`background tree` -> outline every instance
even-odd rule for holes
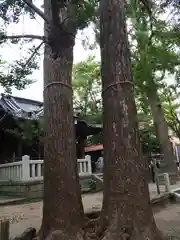
[[[169,140],[168,132],[168,126],[166,122],[163,110],[159,96],[158,91],[167,73],[172,73],[176,72],[176,68],[180,63],[178,54],[175,49],[179,40],[178,34],[170,24],[169,21],[161,20],[160,15],[162,14],[162,10],[153,2],[154,7],[150,15],[139,4],[137,5],[134,1],[134,7],[131,8],[132,19],[135,32],[131,36],[132,40],[134,40],[137,47],[132,50],[132,56],[134,56],[136,60],[134,61],[136,86],[140,88],[147,103],[147,99],[150,106],[156,130],[157,130],[157,135],[159,138],[166,165],[166,171],[177,171],[174,162],[174,158],[171,144]],[[136,8],[136,11],[132,10]],[[145,97],[144,92],[146,95]]]
[[[160,100],[161,100],[165,115],[166,120],[169,127],[178,138],[180,139],[180,128],[179,109],[180,106],[179,101],[179,97],[180,95],[179,88],[178,84],[172,84],[168,86],[166,85],[164,85],[164,87],[160,93]]]
[[[150,157],[152,153],[157,154],[161,153],[160,152],[160,144],[159,139],[156,135],[155,129],[154,128],[152,115],[150,113],[149,108],[148,108],[143,111],[142,110],[142,109],[136,101],[137,113],[137,114],[139,125],[140,139],[142,146],[143,155],[146,157]]]

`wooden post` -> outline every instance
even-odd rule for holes
[[[165,187],[165,191],[169,193],[171,191],[170,184],[169,174],[168,173],[164,173],[164,179]]]
[[[9,220],[0,220],[0,240],[9,240]]]
[[[91,156],[90,155],[86,155],[85,158],[88,162],[88,171],[89,175],[92,175],[92,171],[91,162]]]
[[[155,176],[155,180],[157,188],[157,192],[160,196],[159,180],[158,173],[158,171],[156,163],[156,159],[153,158],[153,163]]]
[[[25,181],[29,181],[30,179],[30,163],[29,165],[30,157],[28,155],[24,155],[22,158],[22,180]]]

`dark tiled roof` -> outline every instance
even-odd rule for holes
[[[38,119],[41,117],[43,117],[44,112],[43,109],[43,103],[39,101],[17,97],[10,95],[1,94],[0,104],[0,108],[3,109],[4,109],[5,112],[9,112],[12,115],[19,118]],[[98,133],[101,132],[103,126],[89,125],[85,121],[76,116],[74,116],[74,124],[81,123],[81,127],[82,127],[82,123],[84,123],[86,130],[86,135],[93,135]]]
[[[29,118],[37,118],[40,111],[42,111],[43,105],[43,103],[38,101],[22,98],[9,95],[2,94],[1,96],[0,103],[1,108],[2,108],[6,111],[10,112],[13,115],[18,117]]]

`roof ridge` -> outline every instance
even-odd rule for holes
[[[14,96],[15,95],[6,94],[2,93],[1,96],[4,97],[10,97],[14,99],[25,100],[26,101],[30,101],[38,104],[42,104],[43,106],[43,102],[41,101],[36,100],[22,97]]]

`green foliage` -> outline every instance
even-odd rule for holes
[[[30,18],[35,18],[35,14],[33,10],[29,7],[27,5],[23,0],[4,0],[0,5],[0,17],[4,20],[6,24],[13,23],[11,22],[18,23],[19,21],[21,16],[25,14],[28,14]],[[77,3],[76,20],[76,26],[77,30],[82,29],[88,26],[88,25],[96,16],[97,9],[99,6],[99,1],[97,0],[88,0]],[[60,1],[58,4],[59,8],[63,9],[64,8],[68,8],[69,3],[66,2],[68,1]]]
[[[97,15],[97,10],[99,6],[99,0],[86,0],[88,1],[84,1],[78,5],[78,7],[76,15],[76,23],[77,29],[82,29],[88,26],[89,24],[90,23],[96,19]]]
[[[93,122],[97,123],[101,123],[102,104],[101,95],[101,89],[100,68],[100,64],[94,60],[94,57],[90,57],[86,60],[88,61],[83,61],[75,65],[74,64],[73,73],[73,78],[74,100],[74,105],[75,113],[80,115],[83,118],[87,118]]]
[[[168,25],[165,21],[160,20],[156,19],[157,21],[147,20],[146,22],[136,21],[134,35],[133,33],[132,38],[136,43],[137,47],[132,49],[132,58],[134,58],[133,65],[133,71],[134,75],[135,83],[141,93],[145,92],[145,88],[148,84],[149,86],[148,82],[153,76],[154,81],[158,83],[164,80],[164,78],[158,78],[157,75],[165,73],[173,73],[176,71],[176,67],[180,65],[180,58],[178,53],[175,48],[180,40],[180,36],[179,33],[174,32]],[[152,21],[154,31],[151,31],[150,26],[149,21]],[[151,32],[152,37],[146,33]],[[141,31],[138,30],[141,29]]]
[[[12,65],[5,62],[0,61],[0,84],[4,89],[7,93],[11,93],[12,86],[19,90],[21,90],[33,83],[32,76],[33,71],[39,68],[37,63],[39,58],[38,57],[39,55],[37,54],[33,56],[32,55],[35,50],[36,46],[33,46],[29,51],[28,57],[24,57],[19,60],[15,60]],[[8,71],[4,71],[4,70],[7,66]]]
[[[23,43],[19,38],[8,39],[7,34],[5,30],[7,26],[11,23],[18,24],[22,16],[26,14],[33,19],[37,16],[36,15],[35,11],[30,7],[22,0],[2,0],[0,3],[0,16],[1,22],[0,37],[0,41],[1,47],[3,47],[2,43],[9,41],[14,44]],[[19,90],[24,88],[33,82],[29,77],[38,67],[38,62],[35,55],[30,61],[24,58],[16,61],[10,68],[9,72],[0,72],[1,76],[0,81],[1,86],[9,93],[10,93],[13,86]],[[88,0],[81,2],[81,1],[77,3],[76,15],[74,21],[75,19],[76,32],[79,28],[80,30],[88,26],[90,22],[96,18],[96,14],[99,4],[99,0]],[[57,6],[59,6],[59,9],[63,9],[63,11],[68,8],[70,3],[66,1],[57,1]],[[29,50],[33,51],[33,46]],[[57,11],[58,13],[58,8]]]
[[[34,70],[38,69],[39,54],[36,51],[36,46],[32,45],[24,54],[24,56],[20,59],[13,61],[13,63],[9,63],[5,62],[5,64],[1,59],[0,66],[0,84],[4,89],[7,93],[11,93],[12,86],[19,90],[21,90],[33,83],[32,77],[31,76]],[[8,24],[13,23],[18,24],[21,18],[25,14],[29,14],[30,18],[34,17],[34,12],[21,0],[5,0],[0,2],[0,15],[1,23],[4,27],[0,31],[0,44],[1,48],[5,47],[8,40],[13,44],[20,44],[19,46],[26,43],[30,41],[23,41],[19,38],[8,39],[7,35],[5,30]],[[33,53],[36,52],[36,54]]]
[[[34,16],[34,11],[30,8],[27,5],[23,0],[2,0],[0,3],[0,18],[4,20],[5,22],[5,24],[15,23],[19,23],[20,17],[25,14],[29,14],[29,15],[32,19]]]
[[[90,57],[85,61],[83,61],[75,65],[74,64],[73,75],[74,101],[75,112],[76,114],[80,113],[80,116],[88,121],[88,122],[98,124],[102,124],[102,109],[101,90],[100,67],[100,63],[95,61],[95,57]],[[149,109],[143,110],[141,102],[137,98],[138,113],[140,128],[140,135],[142,144],[143,152],[146,154],[159,151],[159,141],[156,139],[152,122],[152,117],[149,113]],[[87,141],[88,144],[102,144],[102,134],[98,135],[89,137]]]
[[[162,91],[160,93],[160,97],[164,111],[166,120],[169,127],[179,139],[180,137],[180,122],[179,113],[180,107],[179,98],[180,96],[179,85],[175,84],[173,85],[164,85],[164,87]]]
[[[175,1],[170,2],[166,1],[151,1],[151,14],[148,8],[141,2],[134,0],[132,0],[126,4],[126,13],[128,25],[128,33],[131,53],[132,67],[135,87],[136,100],[143,110],[149,109],[149,105],[146,92],[147,87],[153,89],[155,87],[161,88],[161,86],[164,81],[165,74],[176,74],[178,78],[177,69],[180,64],[179,48],[180,44],[180,25],[175,20],[174,13],[178,19],[177,11],[178,11],[179,4],[175,4]],[[99,31],[99,27],[98,20],[96,26],[95,33]],[[169,6],[173,5],[174,9],[171,13]],[[163,18],[162,14],[167,15],[167,18]],[[152,80],[156,83],[153,85],[151,84]]]
[[[96,61],[94,57],[90,57],[86,60],[74,65],[73,72],[73,78],[74,100],[74,108],[75,114],[81,117],[87,121],[87,122],[97,124],[102,124],[102,109],[101,88],[100,67],[100,63]],[[102,138],[101,134],[97,134],[99,135],[88,137],[87,142],[89,144],[97,144],[102,143]]]
[[[156,136],[155,130],[153,125],[153,121],[151,113],[149,109],[144,110],[141,105],[137,105],[138,116],[139,128],[140,133],[140,137],[142,148],[143,154],[148,155],[149,155],[152,153],[159,153],[160,151],[160,145],[159,140]]]
[[[159,153],[160,151],[160,145],[159,140],[158,140],[154,131],[154,129],[152,125],[151,127],[141,130],[140,131],[140,138],[142,146],[142,150],[145,155],[150,155],[150,153]]]
[[[9,133],[13,136],[19,140],[17,141],[24,142],[29,146],[30,146],[34,143],[37,143],[40,139],[43,133],[43,129],[40,123],[41,122],[31,120],[29,119],[18,119],[16,122],[17,127],[16,127],[12,129],[8,129],[5,131]]]
[[[157,6],[152,9],[152,14],[150,15],[147,11],[143,11],[137,2],[132,0],[130,5],[128,7],[128,17],[132,24],[132,29],[130,32],[130,38],[132,41],[130,42],[131,50],[133,74],[134,78],[137,107],[146,114],[149,110],[148,91],[153,91],[158,92],[160,98],[161,97],[160,92],[162,92],[165,85],[165,77],[169,74],[176,74],[177,80],[179,76],[180,56],[178,51],[180,43],[180,35],[179,26],[172,22],[172,14],[168,9]],[[164,110],[165,117],[169,127],[176,128],[176,135],[177,133],[177,123],[175,110],[176,106],[167,105],[165,99],[161,100]],[[162,18],[162,14],[168,15],[168,17],[164,19]]]

